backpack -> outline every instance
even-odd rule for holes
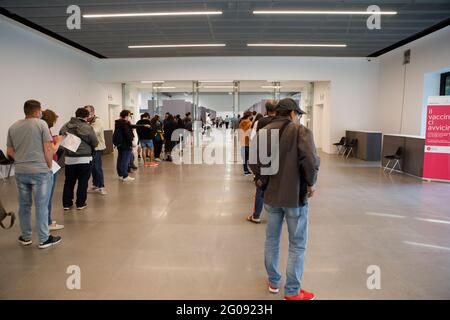
[[[265,191],[269,183],[270,176],[269,175],[265,175],[257,174],[256,176],[255,174],[254,182],[256,187],[261,189],[261,190]],[[283,134],[283,133],[286,128],[291,122],[290,120],[289,120],[285,122],[279,130],[279,139],[280,141]]]
[[[123,143],[123,136],[120,129],[115,129],[113,135],[112,139],[113,141],[113,145],[117,148],[119,148]]]

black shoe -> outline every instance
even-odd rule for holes
[[[83,204],[82,206],[77,206],[77,210],[82,210],[86,208],[87,206],[87,204]]]
[[[61,242],[62,238],[59,236],[55,236],[49,235],[49,236],[48,240],[43,243],[40,243],[38,247],[40,249],[44,249],[52,246],[57,244]]]
[[[32,240],[31,239],[29,240],[25,240],[21,235],[18,239],[18,242],[24,246],[27,246],[32,244]]]

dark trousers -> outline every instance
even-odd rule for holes
[[[77,193],[76,206],[79,207],[83,206],[86,204],[88,184],[91,172],[91,163],[87,164],[65,165],[65,180],[63,192],[63,207],[69,207],[73,205],[74,191],[75,185],[78,184],[77,189]]]
[[[93,186],[97,188],[103,188],[105,187],[104,182],[104,178],[102,166],[102,151],[100,151],[96,150],[93,157],[92,168],[92,172]]]
[[[154,140],[154,152],[155,158],[159,158],[162,151],[163,141],[161,140],[157,140],[159,141]]]
[[[131,158],[132,150],[133,149],[118,149],[117,168],[117,172],[119,177],[125,178],[128,177],[128,170]]]
[[[244,161],[243,166],[244,173],[248,173],[250,172],[248,167],[249,155],[249,146],[244,146],[241,151],[243,160]]]

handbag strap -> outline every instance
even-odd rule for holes
[[[3,221],[0,221],[0,226],[4,229],[11,229],[14,224],[16,218],[14,212],[8,212],[10,213],[6,213],[6,214],[3,219],[3,220],[6,219],[7,215],[8,216],[12,217],[10,219],[10,223],[8,227],[5,227],[4,223],[3,225]]]

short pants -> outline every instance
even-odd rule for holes
[[[140,144],[141,148],[146,148],[153,149],[154,147],[153,140],[140,140]]]

